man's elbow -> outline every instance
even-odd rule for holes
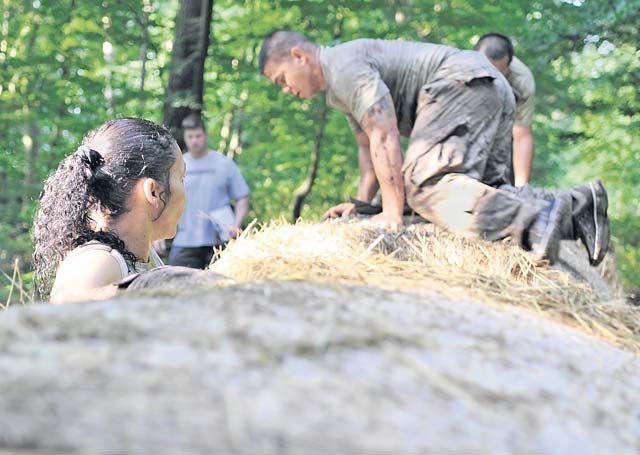
[[[359,148],[364,148],[369,149],[370,145],[370,143],[368,135],[363,131],[359,131],[359,132],[355,134],[355,135],[358,145]]]

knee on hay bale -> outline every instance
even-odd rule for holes
[[[387,233],[356,221],[337,221],[317,224],[301,221],[293,225],[280,221],[245,230],[239,239],[231,242],[211,269],[240,282],[276,280],[300,280],[343,285],[369,285],[392,290],[415,292],[437,292],[451,298],[474,296],[492,304],[507,304],[528,308],[553,320],[577,327],[587,332],[640,351],[640,317],[636,309],[622,299],[596,292],[588,283],[578,281],[567,272],[534,263],[525,251],[507,242],[489,242],[467,239],[425,223],[409,224],[398,233]]]

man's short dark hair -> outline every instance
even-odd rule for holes
[[[500,60],[506,57],[508,57],[509,64],[513,60],[514,50],[511,40],[507,36],[497,33],[488,33],[482,36],[481,36],[474,48],[474,50],[481,52],[487,56],[491,60]]]
[[[280,62],[289,56],[293,47],[304,47],[312,42],[304,35],[297,32],[286,30],[277,30],[268,35],[263,41],[259,57],[259,73],[264,76],[264,70],[268,61]]]
[[[200,115],[195,113],[191,113],[183,119],[181,124],[183,129],[202,129],[205,133],[206,131],[205,125]]]

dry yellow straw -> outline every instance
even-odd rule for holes
[[[436,291],[450,298],[476,297],[492,304],[508,304],[533,310],[541,315],[640,352],[640,318],[637,310],[623,300],[601,301],[596,293],[585,283],[574,282],[568,274],[536,263],[519,247],[503,242],[487,242],[462,238],[427,224],[410,225],[397,233],[386,233],[360,222],[332,222],[316,224],[301,221],[294,225],[277,220],[259,228],[253,225],[242,233],[238,240],[232,241],[211,269],[241,282],[269,280],[301,280],[330,283],[371,285],[387,289],[416,292]]]

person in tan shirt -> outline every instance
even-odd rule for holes
[[[512,157],[514,176],[514,183],[516,187],[522,187],[528,184],[530,179],[534,152],[534,140],[532,128],[533,115],[534,111],[535,81],[532,73],[528,67],[514,55],[514,49],[509,37],[496,33],[487,33],[480,38],[474,49],[484,54],[501,72],[507,79],[513,90],[516,100],[516,112],[514,125],[512,130],[513,136]]]

